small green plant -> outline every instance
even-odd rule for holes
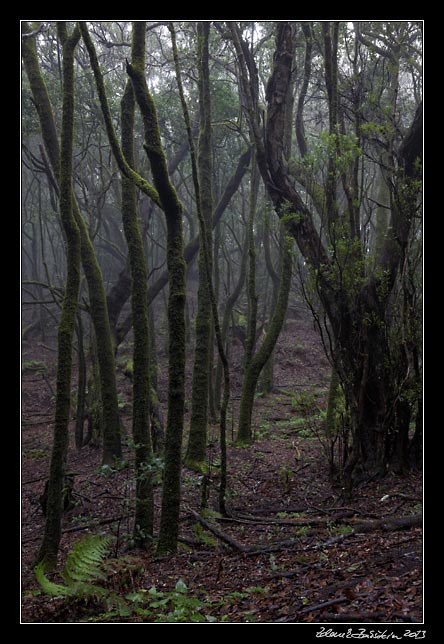
[[[331,527],[330,531],[332,535],[344,535],[351,534],[354,530],[354,528],[350,525],[345,524],[347,525],[335,526]]]
[[[38,373],[42,374],[47,372],[47,366],[45,362],[38,360],[30,360],[22,362],[21,368],[23,373],[30,372]]]
[[[296,529],[296,535],[299,537],[306,537],[308,534],[308,530],[309,530],[308,526],[301,526]]]
[[[144,589],[140,589],[133,593],[126,595],[126,599],[133,607],[133,613],[144,617],[155,618],[149,621],[171,623],[190,622],[194,623],[205,622],[213,622],[217,621],[215,617],[203,611],[211,606],[196,598],[188,595],[188,588],[181,578],[175,585],[174,591],[158,591],[154,586],[148,590]]]

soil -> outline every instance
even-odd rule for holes
[[[344,501],[341,487],[331,478],[320,429],[331,369],[311,320],[289,320],[276,348],[275,391],[267,396],[257,396],[254,414],[255,442],[250,449],[228,446],[228,517],[220,517],[218,511],[218,426],[212,424],[209,449],[209,497],[206,511],[200,511],[203,476],[183,467],[180,544],[177,554],[160,558],[154,553],[131,549],[134,490],[131,447],[131,383],[124,373],[125,359],[131,357],[130,343],[120,349],[117,364],[127,466],[110,471],[101,467],[101,449],[88,446],[76,451],[72,436],[68,468],[74,475],[74,506],[64,514],[59,569],[49,577],[59,582],[67,554],[84,534],[99,532],[113,537],[107,569],[107,587],[123,597],[136,592],[138,597],[155,586],[157,593],[173,592],[179,579],[186,585],[186,596],[197,600],[192,619],[234,623],[420,623],[422,619],[422,520],[394,529],[389,519],[418,517],[422,511],[422,473],[361,481],[350,500]],[[47,338],[45,343],[31,339],[22,346],[22,534],[22,623],[127,622],[154,622],[162,614],[128,608],[118,611],[96,599],[83,602],[50,597],[42,592],[31,570],[43,532],[44,520],[40,500],[47,479],[52,440],[56,360],[55,339]],[[241,344],[233,344],[231,356],[232,394],[229,418],[230,439],[234,437],[241,382]],[[165,407],[166,372],[163,351],[159,351],[161,368],[159,397]],[[156,486],[156,514],[159,519],[161,485]]]

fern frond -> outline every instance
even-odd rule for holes
[[[94,535],[88,535],[76,543],[67,558],[65,569],[62,576],[67,585],[72,585],[78,582],[91,582],[106,579],[106,576],[101,572],[100,567],[107,554],[111,540],[110,536]]]
[[[70,588],[50,581],[46,576],[44,572],[45,566],[43,562],[42,562],[35,566],[34,571],[36,578],[42,589],[46,593],[55,596],[67,596],[71,594]]]
[[[44,592],[51,595],[61,597],[82,597],[107,594],[108,590],[93,583],[99,580],[106,580],[106,575],[99,569],[108,552],[111,541],[111,536],[93,535],[88,535],[75,544],[72,550],[68,555],[62,577],[66,585],[57,584],[51,581],[45,576],[43,563],[37,565],[34,570],[36,578]]]

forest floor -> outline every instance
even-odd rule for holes
[[[21,467],[22,623],[68,623],[93,621],[107,623],[167,621],[249,623],[420,623],[422,619],[422,474],[363,481],[354,489],[352,499],[345,501],[340,487],[332,484],[319,428],[327,393],[330,371],[319,337],[310,321],[293,320],[285,327],[276,350],[275,393],[257,397],[254,414],[255,443],[249,449],[228,445],[228,518],[218,515],[218,425],[213,425],[210,446],[209,500],[206,511],[201,511],[202,476],[183,467],[180,545],[176,555],[164,557],[130,548],[134,486],[132,465],[111,471],[101,468],[100,449],[87,447],[77,452],[72,442],[69,454],[69,470],[74,473],[74,507],[64,514],[59,570],[49,578],[58,581],[68,552],[84,534],[101,532],[113,536],[110,557],[106,563],[106,599],[84,601],[53,598],[41,592],[31,568],[43,533],[44,519],[39,501],[48,475],[52,436],[56,356],[53,343],[24,343],[22,361],[22,463]],[[118,361],[122,415],[129,444],[131,429],[131,384],[123,373],[125,347]],[[233,393],[229,422],[235,424],[240,391],[240,366],[235,364],[241,350],[233,351],[232,367]],[[160,485],[155,497],[157,522],[160,514]],[[131,449],[125,446],[125,456],[131,465]],[[43,371],[34,360],[45,364]]]

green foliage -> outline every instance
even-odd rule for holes
[[[76,543],[67,558],[64,570],[62,575],[65,585],[58,584],[51,581],[46,577],[43,563],[38,564],[34,570],[36,578],[44,592],[54,596],[84,598],[94,596],[99,596],[107,594],[107,589],[96,584],[97,581],[105,581],[106,577],[101,569],[103,561],[107,554],[110,545],[111,537],[91,534],[86,536]]]
[[[298,172],[299,168],[313,172],[317,172],[324,169],[329,159],[334,159],[335,170],[340,174],[347,172],[352,162],[364,153],[359,145],[357,137],[353,134],[340,134],[324,131],[319,134],[318,138],[311,151],[306,155],[302,161],[294,159],[291,160],[289,166],[290,172]]]
[[[22,362],[21,368],[23,373],[28,372],[40,373],[41,374],[47,372],[47,366],[45,362],[38,360],[31,360]]]
[[[46,577],[43,565],[39,564],[35,569],[35,575],[44,593],[60,598],[70,603],[75,601],[77,607],[86,606],[89,613],[88,622],[103,622],[111,619],[137,616],[142,617],[144,621],[158,623],[210,623],[218,621],[226,621],[226,615],[219,618],[213,615],[214,611],[255,595],[267,593],[269,589],[258,586],[249,587],[242,591],[236,591],[211,602],[191,595],[185,582],[179,578],[173,589],[160,591],[154,586],[148,589],[143,588],[134,588],[134,575],[144,571],[140,563],[131,559],[106,560],[111,540],[111,536],[95,535],[88,535],[76,543],[68,556],[62,576],[64,584],[52,582]],[[98,614],[91,616],[91,607],[100,608]],[[106,586],[111,584],[111,578],[117,574],[111,588]],[[129,583],[133,589],[128,593]]]
[[[331,527],[330,531],[332,535],[345,535],[350,534],[354,532],[354,528],[350,525],[347,524],[345,525]]]

